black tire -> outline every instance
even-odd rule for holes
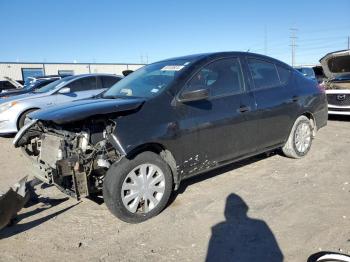
[[[35,111],[39,109],[31,109],[29,110],[28,110],[23,113],[22,114],[19,119],[18,122],[18,130],[19,130],[24,126],[25,118],[26,118],[29,113],[30,115],[30,113]]]
[[[112,165],[109,169],[104,180],[103,187],[103,195],[105,203],[112,214],[124,221],[130,223],[139,223],[149,219],[157,215],[166,207],[173,188],[173,179],[171,170],[167,163],[158,155],[149,151],[138,154],[135,158],[131,159],[124,158],[120,161]],[[124,205],[122,199],[122,185],[127,176],[133,169],[142,164],[147,164],[145,163],[155,165],[163,172],[165,180],[165,189],[162,197],[158,204],[153,209],[146,213],[139,212],[133,213],[128,210]]]
[[[310,120],[305,116],[301,116],[296,119],[296,120],[291,130],[290,134],[286,143],[282,148],[282,150],[285,156],[296,159],[304,157],[309,151],[311,147],[312,143],[313,135],[313,129]],[[310,141],[309,145],[306,149],[305,151],[301,152],[297,149],[295,137],[296,137],[296,131],[301,124],[305,124],[309,127],[310,131]]]

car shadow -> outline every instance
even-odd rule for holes
[[[182,181],[178,190],[173,192],[173,193],[169,201],[168,206],[172,204],[175,200],[178,195],[184,193],[188,187],[199,182],[207,180],[219,175],[223,174],[227,172],[232,171],[241,167],[252,164],[270,157],[275,155],[279,155],[282,153],[278,150],[274,150],[276,151],[273,151],[254,156],[240,161],[235,162],[201,174],[192,177],[184,180]]]
[[[181,181],[180,187],[177,191],[173,191],[167,204],[168,207],[174,202],[178,195],[184,193],[188,187],[199,182],[204,181],[211,178],[216,176],[239,168],[265,159],[274,155],[279,155],[281,154],[280,150],[276,150],[269,152],[265,153],[255,156],[230,164],[226,165],[210,171],[192,177]],[[104,204],[104,200],[101,192],[96,194],[92,194],[87,198],[96,204],[100,205]]]
[[[14,138],[15,136],[15,134],[2,134],[1,133],[0,138]]]
[[[4,228],[0,232],[0,239],[5,239],[26,231],[31,229],[65,212],[79,204],[80,202],[58,211],[41,218],[31,221],[26,223],[18,224],[23,219],[31,217],[49,209],[62,203],[68,200],[70,198],[68,197],[64,198],[58,199],[38,198],[38,202],[44,204],[44,207],[40,207],[30,211],[17,215],[11,223],[11,224]]]
[[[247,214],[249,207],[241,197],[232,193],[227,198],[224,212],[225,220],[217,224],[212,227],[212,234],[209,242],[206,260],[208,262],[231,261],[250,262],[254,261],[269,262],[278,262],[283,261],[283,254],[273,233],[266,223],[262,220],[254,219],[247,216]]]

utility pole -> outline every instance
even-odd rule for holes
[[[141,52],[140,59],[140,63],[143,64],[143,54]]]
[[[264,31],[264,54],[267,55],[267,28],[265,24]]]
[[[350,36],[348,36],[348,50],[350,50]]]
[[[296,48],[297,44],[296,46],[296,41],[297,37],[296,34],[298,30],[297,28],[290,28],[290,32],[291,34],[290,38],[291,42],[290,47],[291,45],[292,59],[292,67],[296,66],[295,65],[295,54]]]

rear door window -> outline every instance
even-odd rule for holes
[[[74,81],[69,84],[68,85],[72,92],[86,91],[98,89],[97,88],[96,78],[93,76],[89,77],[85,77]]]
[[[197,73],[194,76],[189,82],[186,87],[186,91],[194,91],[200,89],[206,88],[210,90],[210,94],[212,97],[233,94],[241,93],[244,88],[244,84],[243,77],[240,64],[238,58],[225,58],[213,62],[205,66]]]
[[[102,84],[102,88],[106,88],[106,89],[111,87],[112,86],[120,80],[120,78],[111,76],[102,76],[101,78]]]
[[[290,79],[291,79],[292,71],[282,66],[276,65],[279,77],[282,84],[283,85],[287,85],[289,83]]]
[[[263,89],[276,87],[281,85],[277,70],[275,65],[276,64],[265,61],[256,59],[249,58],[251,59],[248,59],[248,63],[251,75],[254,82],[255,89]]]

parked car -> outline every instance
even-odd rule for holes
[[[15,96],[0,100],[0,134],[16,133],[20,128],[24,126],[26,116],[30,113],[36,110],[85,98],[88,98],[97,95],[114,84],[122,78],[114,75],[94,74],[86,74],[84,75],[69,76],[53,82],[30,93]]]
[[[65,75],[61,76],[57,75],[54,75],[50,76],[32,77],[28,77],[24,84],[21,88],[7,90],[3,90],[0,94],[0,99],[7,98],[11,96],[19,95],[21,94],[30,93],[50,83],[58,80],[69,75]]]
[[[323,83],[324,88],[325,86],[327,96],[328,104],[328,114],[346,115],[350,115],[350,50],[345,50],[343,51],[339,51],[327,54],[320,61],[327,79]]]
[[[305,76],[305,77],[317,82],[317,79],[314,71],[312,67],[303,66],[301,67],[296,67],[294,68]]]
[[[318,83],[321,84],[326,78],[326,76],[324,74],[323,69],[321,65],[317,65],[312,68],[314,72]]]
[[[79,198],[103,192],[104,201],[111,212],[122,220],[132,223],[140,222],[156,215],[165,207],[173,189],[178,189],[182,180],[232,162],[281,147],[287,157],[300,158],[306,155],[310,149],[315,132],[327,124],[327,105],[325,93],[316,83],[282,62],[262,55],[238,52],[222,52],[175,58],[147,65],[127,76],[97,98],[87,99],[29,114],[30,121],[14,138],[14,146],[22,147],[37,168],[37,177],[47,183],[56,185],[69,195]]]

